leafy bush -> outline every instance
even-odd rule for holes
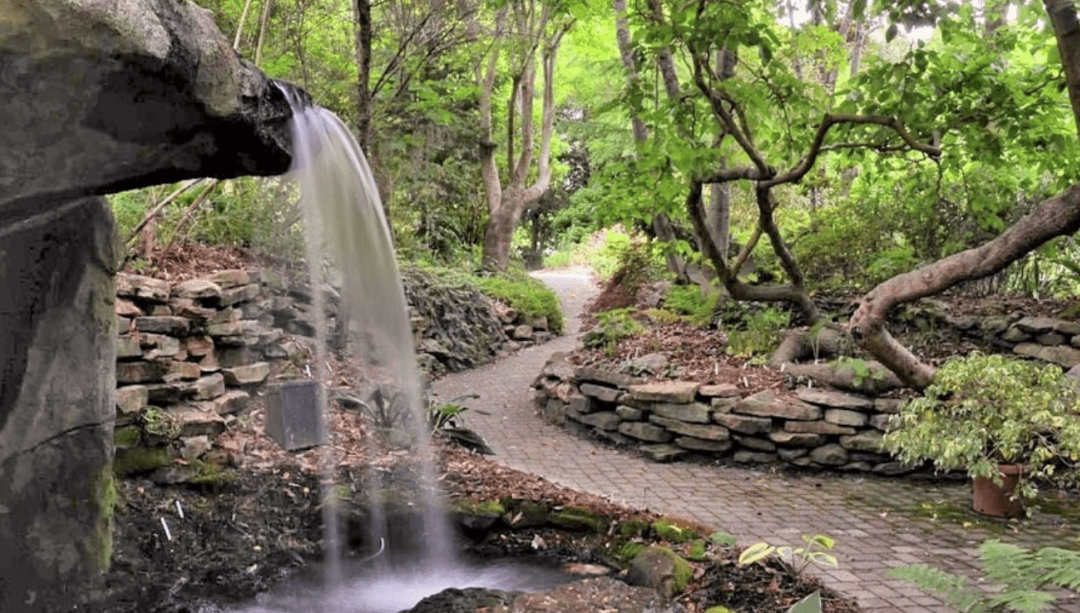
[[[975,352],[967,356],[946,361],[922,396],[910,399],[890,421],[890,428],[884,439],[884,447],[908,465],[930,460],[942,470],[965,470],[973,477],[989,478],[999,485],[1003,482],[998,464],[1024,464],[1018,487],[1019,496],[1030,503],[1038,492],[1034,480],[1075,482],[1080,472],[1080,397],[1074,383],[1066,379],[1059,367]]]
[[[943,571],[922,563],[887,570],[886,575],[907,581],[927,592],[943,598],[946,604],[963,613],[1018,610],[1022,613],[1040,613],[1048,610],[1058,597],[1044,588],[1063,588],[1080,591],[1080,552],[1051,547],[1047,547],[1034,551],[992,539],[982,543],[979,549],[985,576],[993,583],[1003,587],[1000,591],[988,593],[976,585],[970,585],[968,578]]]
[[[622,340],[644,332],[645,328],[630,316],[637,311],[632,308],[621,308],[597,313],[597,325],[584,336],[583,343],[585,347],[594,348],[601,348],[608,352],[613,352],[618,342]]]
[[[714,312],[717,306],[720,295],[719,290],[713,290],[703,295],[700,287],[696,285],[671,285],[664,299],[664,306],[666,310],[685,315],[690,323],[698,327],[705,327],[712,323]]]
[[[779,345],[781,334],[790,324],[790,314],[770,307],[753,311],[746,303],[732,302],[724,306],[720,324],[728,334],[728,353],[740,357],[750,357],[771,354]],[[725,325],[723,321],[730,321],[731,325]]]
[[[521,271],[509,271],[489,277],[476,277],[476,285],[486,294],[507,303],[527,317],[543,316],[547,318],[550,331],[556,334],[562,334],[565,324],[557,296],[544,284]]]

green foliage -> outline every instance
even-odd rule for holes
[[[694,561],[702,561],[706,559],[706,544],[704,539],[697,539],[691,542],[686,554],[687,559]]]
[[[757,543],[744,550],[740,555],[738,560],[740,565],[749,565],[771,556],[790,561],[793,574],[798,576],[811,565],[826,567],[837,567],[838,563],[836,557],[826,552],[833,550],[835,543],[833,539],[822,534],[812,536],[802,535],[805,546],[795,548],[790,546],[777,547],[764,542]]]
[[[986,592],[977,585],[971,585],[968,578],[943,571],[924,564],[913,565],[886,570],[888,576],[905,580],[927,592],[944,599],[946,605],[953,607],[962,613],[978,613],[998,611],[1018,611],[1022,613],[1039,613],[1050,610],[1058,597],[1047,588],[1063,588],[1075,591],[1080,590],[1080,552],[1051,547],[1047,547],[1034,551],[993,539],[982,542],[979,549],[985,577],[991,583],[1001,587],[1000,591]]]
[[[822,609],[822,602],[820,592],[814,592],[798,602],[789,608],[787,613],[821,613]]]
[[[988,478],[1000,485],[1003,480],[997,465],[1017,463],[1025,466],[1017,488],[1019,496],[1030,503],[1038,492],[1034,481],[1076,482],[1080,460],[1080,399],[1075,384],[1064,377],[1060,367],[973,352],[965,357],[948,360],[936,372],[933,383],[920,396],[908,401],[891,421],[882,445],[905,463],[914,464],[929,460],[940,470],[965,469],[971,476]]]
[[[556,334],[562,334],[565,324],[557,296],[540,281],[529,276],[522,271],[511,270],[488,277],[476,277],[476,284],[486,294],[505,302],[527,317],[546,317],[550,331]]]
[[[752,311],[743,303],[730,302],[725,305],[720,325],[727,332],[728,338],[727,352],[731,355],[748,358],[757,355],[769,355],[778,347],[781,340],[781,332],[788,328],[790,321],[790,314],[771,307]],[[725,325],[724,321],[734,320],[732,324]]]
[[[734,547],[737,543],[737,539],[731,534],[722,531],[718,531],[709,535],[709,540],[717,545],[725,547]]]
[[[643,333],[646,329],[630,316],[637,311],[633,308],[621,308],[597,313],[597,325],[584,336],[582,340],[584,346],[590,348],[601,348],[608,352],[613,352],[619,341]]]
[[[651,527],[658,537],[667,541],[674,543],[683,543],[689,541],[697,536],[695,531],[689,528],[679,526],[669,521],[661,519],[653,522]]]
[[[164,410],[151,406],[145,409],[140,415],[139,420],[145,433],[164,439],[176,439],[180,434],[180,426],[174,418]]]
[[[664,305],[665,309],[685,316],[692,325],[699,327],[705,327],[711,324],[720,296],[719,290],[712,290],[703,295],[701,288],[696,285],[671,285],[664,299]]]

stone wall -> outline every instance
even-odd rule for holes
[[[546,419],[554,423],[584,429],[604,439],[635,447],[657,461],[670,461],[691,453],[730,458],[737,462],[756,463],[783,462],[798,466],[816,466],[889,474],[905,472],[905,468],[877,450],[890,415],[897,411],[901,401],[806,387],[793,390],[766,390],[751,394],[735,385],[705,385],[691,382],[671,381],[645,383],[625,374],[588,367],[577,367],[567,361],[565,354],[557,354],[550,359],[535,382],[536,398]]]
[[[1080,364],[1080,322],[1047,317],[1025,316],[1019,313],[986,317],[948,315],[943,308],[939,308],[931,301],[926,301],[929,305],[912,307],[907,311],[907,317],[917,328],[938,330],[950,333],[960,338],[978,342],[994,352],[1010,352],[1022,357],[1031,358],[1059,365],[1068,369]]]
[[[289,360],[299,367],[310,359],[316,326],[311,287],[290,283],[275,270],[228,270],[199,279],[176,283],[130,274],[118,274],[115,309],[117,330],[116,377],[116,473],[151,473],[157,481],[174,482],[213,478],[224,459],[214,454],[213,443],[238,413],[246,410],[251,394],[270,378],[273,362]],[[461,370],[491,361],[499,354],[551,338],[544,320],[519,324],[520,315],[485,298],[478,290],[466,287],[446,288],[414,276],[405,279],[419,361],[431,373]],[[323,286],[327,328],[332,327],[339,296],[333,286]]]

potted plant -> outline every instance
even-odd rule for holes
[[[884,448],[906,464],[915,464],[931,461],[938,470],[966,470],[975,482],[976,494],[975,510],[982,513],[1015,516],[1023,513],[1023,505],[1035,500],[1038,482],[1075,483],[1080,462],[1080,395],[1075,381],[1065,378],[1060,367],[974,352],[966,356],[947,360],[936,373],[933,382],[922,395],[908,401],[892,419],[884,439]],[[1005,508],[994,510],[992,501],[978,499],[988,485],[1002,488]]]

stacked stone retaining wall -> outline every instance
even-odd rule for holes
[[[723,457],[746,463],[782,462],[798,466],[815,466],[889,474],[903,473],[909,470],[878,449],[890,415],[898,411],[900,400],[805,387],[793,391],[769,389],[752,393],[732,384],[710,385],[684,381],[642,382],[628,375],[587,366],[577,367],[567,361],[565,354],[556,354],[545,366],[534,387],[542,415],[551,422],[585,430],[616,443],[632,446],[658,461],[670,461],[690,454]]]
[[[214,441],[247,406],[251,397],[271,376],[273,363],[289,361],[300,369],[311,359],[316,324],[311,287],[292,283],[276,270],[226,270],[198,279],[174,283],[145,276],[121,273],[117,277],[115,311],[117,323],[115,466],[118,474],[152,473],[156,480],[168,482],[213,479],[226,459],[214,450]],[[488,362],[500,354],[551,338],[542,318],[527,323],[519,313],[490,301],[472,287],[438,287],[418,277],[405,277],[418,356],[428,373],[460,370]],[[324,325],[332,329],[339,294],[328,284],[321,289],[326,310]]]

